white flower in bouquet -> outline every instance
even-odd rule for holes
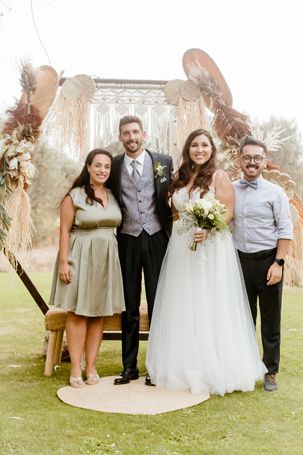
[[[227,228],[223,215],[225,214],[227,210],[224,204],[221,203],[216,199],[207,195],[207,197],[186,203],[181,211],[180,210],[179,217],[178,230],[181,234],[185,233],[194,228],[201,228],[208,231],[209,235],[213,233]],[[197,242],[193,241],[189,247],[192,251],[196,251],[197,247]]]
[[[212,203],[209,199],[205,198],[200,198],[200,199],[196,201],[201,207],[203,210],[205,215],[209,215],[208,214],[212,207]]]

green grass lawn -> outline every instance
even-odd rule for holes
[[[69,364],[64,362],[58,371],[49,378],[43,376],[44,362],[42,351],[44,336],[44,317],[16,274],[0,273],[0,337],[1,341],[0,398],[0,454],[69,454],[73,455],[82,454],[184,454],[299,455],[303,455],[303,289],[285,289],[283,308],[283,328],[281,370],[279,376],[279,390],[275,393],[264,393],[260,382],[253,393],[235,393],[221,397],[212,396],[208,401],[194,407],[157,416],[137,416],[103,413],[79,409],[62,403],[56,396],[56,390],[67,383]],[[103,343],[98,359],[98,369],[102,376],[118,374],[121,369],[120,342],[108,341]],[[48,299],[51,277],[48,273],[31,275],[44,298]],[[141,341],[139,367],[143,373],[146,343]]]

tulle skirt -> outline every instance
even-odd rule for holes
[[[178,390],[190,390],[194,393],[207,392],[221,395],[235,391],[253,391],[256,381],[262,378],[267,369],[260,358],[256,337],[239,261],[229,231],[219,232],[198,247],[196,252],[188,249],[193,237],[191,233],[179,235],[175,225],[163,263],[160,275],[150,331],[147,355],[147,369],[153,383],[159,387]]]

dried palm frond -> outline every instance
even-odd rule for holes
[[[16,129],[18,132],[18,139],[20,140],[24,139],[32,142],[36,141],[40,134],[40,128],[42,119],[38,110],[35,106],[30,106],[30,110],[28,112],[28,105],[22,102],[18,102],[16,106],[7,110],[8,117],[6,121],[2,132],[3,134],[12,135]]]
[[[222,98],[217,98],[216,101],[217,108],[215,116],[213,120],[213,126],[219,138],[229,142],[233,143],[237,140],[241,139],[243,136],[250,135],[252,131],[252,127],[249,122],[248,116],[235,110],[230,105],[226,105]]]
[[[37,86],[37,82],[34,69],[29,62],[21,62],[21,74],[20,81],[23,91],[23,95],[20,101],[13,107],[7,110],[7,118],[4,124],[2,134],[12,135],[18,129],[18,139],[21,140],[25,139],[34,143],[40,134],[40,127],[42,122],[42,118],[37,108],[31,104],[33,94]]]
[[[22,61],[21,64],[21,70],[20,83],[24,93],[25,93],[26,99],[26,103],[29,114],[31,102],[33,94],[37,86],[37,81],[36,79],[34,70],[30,62]]]
[[[294,136],[292,134],[286,137],[282,137],[283,133],[285,133],[286,129],[281,127],[279,124],[275,124],[271,130],[265,132],[261,129],[260,125],[256,124],[258,125],[253,125],[253,136],[257,139],[265,143],[268,150],[272,152],[275,152],[281,148],[284,142],[286,142]]]

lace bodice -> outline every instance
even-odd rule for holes
[[[190,194],[189,194],[188,190],[184,187],[180,189],[175,191],[172,197],[172,200],[173,204],[177,211],[179,211],[183,208],[184,204],[190,201],[194,201],[199,199],[200,197],[201,189],[199,188],[194,189]],[[211,185],[210,190],[202,197],[211,196],[215,197],[215,189],[213,185]]]
[[[172,197],[172,200],[173,204],[177,211],[180,211],[184,205],[186,203],[190,201],[194,201],[199,199],[200,197],[201,189],[199,188],[194,189],[190,194],[187,189],[184,187],[180,189],[175,191]],[[218,170],[216,171],[215,171],[213,175],[213,179],[208,192],[202,197],[211,196],[215,198],[215,181],[217,173],[221,171]]]

